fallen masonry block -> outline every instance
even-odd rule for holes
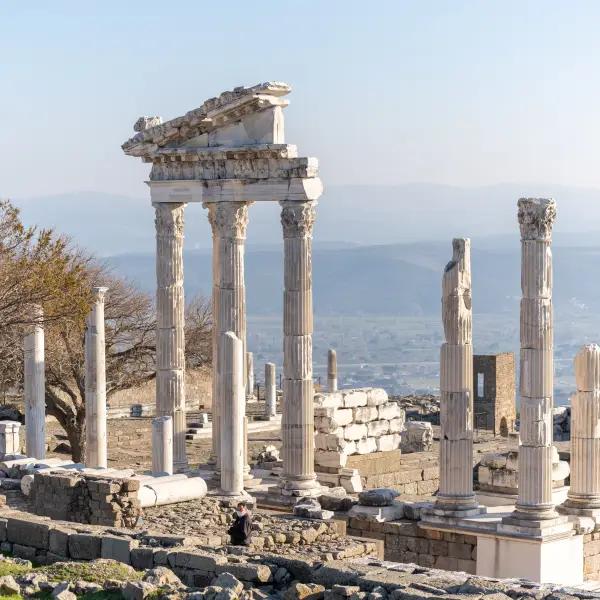
[[[404,515],[404,510],[403,503],[399,502],[396,502],[388,506],[370,506],[356,505],[352,507],[348,513],[349,517],[361,518],[373,522],[384,522],[402,519]]]

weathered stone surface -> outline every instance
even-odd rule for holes
[[[395,498],[399,495],[398,492],[392,489],[378,488],[364,491],[359,494],[359,503],[363,506],[389,506],[393,504]]]

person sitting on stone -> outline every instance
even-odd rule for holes
[[[231,538],[231,543],[234,545],[249,545],[252,532],[252,516],[250,512],[246,507],[245,502],[239,502],[236,511],[234,521],[228,532]]]

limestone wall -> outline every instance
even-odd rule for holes
[[[584,535],[584,580],[591,580],[600,581],[600,531]]]
[[[347,534],[353,536],[384,541],[384,560],[406,563],[413,563],[421,566],[453,571],[461,571],[475,574],[477,538],[473,536],[419,528],[418,521],[406,520],[379,523],[357,518],[349,518]]]

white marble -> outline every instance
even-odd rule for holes
[[[152,422],[152,473],[154,476],[165,475],[173,475],[173,420],[171,416],[155,417]]]
[[[93,290],[93,300],[92,309],[87,318],[85,338],[85,399],[86,440],[85,467],[106,468],[108,459],[107,438],[106,374],[105,339],[105,294],[109,288],[96,286]]]
[[[338,387],[338,378],[337,359],[337,355],[335,349],[328,349],[328,357],[327,364],[328,368],[327,373],[328,390],[330,393],[337,391]]]
[[[254,397],[254,367],[253,352],[246,352],[246,382],[247,380],[246,397],[250,398]]]
[[[277,401],[276,384],[276,365],[273,363],[265,363],[265,415],[270,418],[276,416],[276,405]]]
[[[27,456],[39,459],[45,458],[46,449],[45,432],[45,365],[43,315],[42,307],[38,305],[33,305],[32,310],[37,322],[32,326],[24,339],[24,402],[26,431],[25,436],[25,446]]]

